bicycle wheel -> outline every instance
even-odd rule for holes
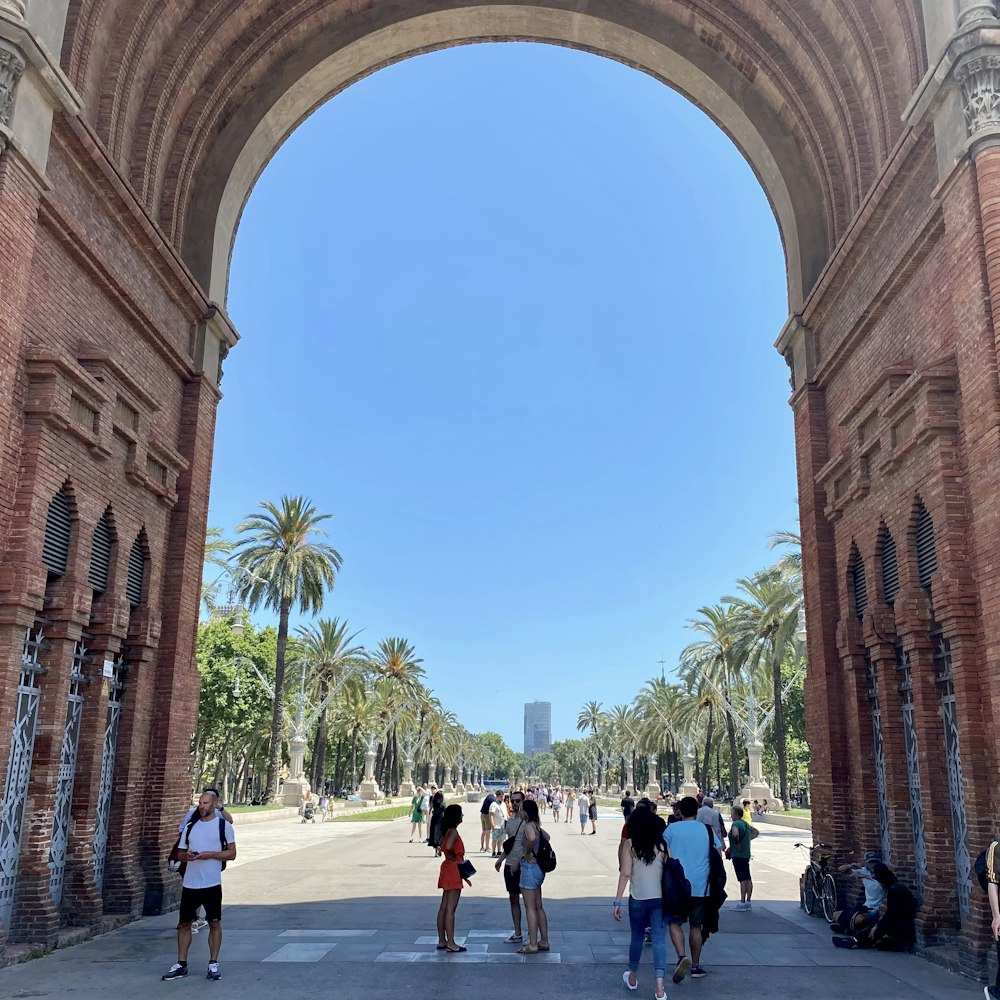
[[[825,873],[822,879],[822,908],[824,916],[827,922],[832,922],[834,914],[837,908],[838,894],[836,882],[831,873]]]
[[[805,910],[810,915],[814,915],[818,896],[815,871],[810,867],[805,874],[804,896]]]

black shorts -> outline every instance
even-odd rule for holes
[[[513,871],[509,865],[505,864],[503,868],[505,886],[509,895],[518,895],[520,892],[520,869]]]
[[[745,858],[733,857],[731,860],[736,877],[738,881],[747,881],[751,880],[750,869],[750,858]]]
[[[222,908],[222,885],[205,888],[182,888],[180,903],[179,924],[191,923],[196,917],[199,907],[204,907],[207,921],[211,922],[221,920]]]
[[[707,901],[707,897],[697,897],[691,896],[691,908],[687,917],[677,917],[672,914],[668,915],[668,923],[681,924],[688,922],[691,928],[701,928],[704,920],[704,912]]]

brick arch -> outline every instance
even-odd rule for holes
[[[918,0],[880,0],[863,6],[814,0],[778,0],[765,6],[744,0],[528,0],[522,3],[427,0],[420,4],[333,4],[319,0],[192,0],[71,0],[63,49],[63,65],[84,96],[93,128],[212,299],[224,302],[232,242],[247,195],[267,162],[291,131],[320,104],[367,74],[413,55],[454,45],[501,40],[525,40],[572,46],[616,59],[650,74],[689,97],[721,126],[745,154],[769,198],[784,241],[791,311],[797,312],[901,134],[903,108],[924,71],[923,23]]]

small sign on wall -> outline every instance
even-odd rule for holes
[[[109,679],[113,678],[114,670],[114,660],[110,659],[105,659],[103,662],[102,676]]]

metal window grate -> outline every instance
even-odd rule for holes
[[[43,542],[42,561],[51,573],[56,576],[63,576],[67,571],[72,528],[72,516],[68,496],[64,487],[58,491],[50,502],[47,515],[45,534]]]
[[[107,511],[101,518],[95,528],[93,535],[91,559],[88,579],[95,591],[103,593],[107,590],[110,569],[113,540],[113,532]]]
[[[925,589],[929,587],[933,576],[937,569],[936,545],[933,521],[925,505],[921,502],[918,509],[915,534],[918,580],[920,587]]]
[[[142,600],[144,590],[145,576],[146,553],[141,537],[137,537],[131,548],[129,556],[126,586],[126,597],[133,608],[138,607]]]
[[[881,557],[882,584],[886,602],[891,605],[900,590],[897,553],[896,544],[891,534],[886,530],[883,539]]]
[[[859,554],[855,551],[853,557],[850,571],[851,583],[853,593],[855,614],[859,622],[862,620],[868,605],[868,596],[866,576],[863,562]]]

